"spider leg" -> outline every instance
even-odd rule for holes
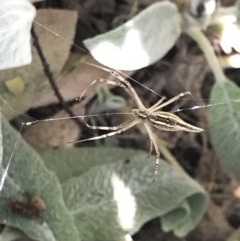
[[[163,97],[158,101],[154,104],[154,105],[149,108],[149,110],[153,109],[160,105],[165,99],[165,97]]]
[[[149,108],[149,111],[154,112],[174,102],[183,97],[187,95],[191,95],[192,94],[188,91],[184,92],[183,92],[172,98],[162,104],[160,104],[161,102],[160,103],[161,99],[159,102],[160,102],[158,106],[157,103],[153,106]]]
[[[150,139],[150,148],[149,152],[148,157],[149,158],[152,152],[153,148],[153,143]]]
[[[101,69],[109,73],[113,76],[117,78],[120,82],[109,80],[100,79],[96,81],[103,82],[104,82],[108,84],[118,86],[124,88],[124,89],[134,100],[139,108],[141,108],[145,109],[145,108],[137,93],[136,92],[129,82],[126,80],[119,74],[115,71],[111,69],[107,68],[103,66],[99,66],[91,63],[85,62],[83,62],[89,65],[93,66],[99,69]],[[95,83],[91,84],[90,85],[90,86],[94,84]],[[83,95],[84,94],[80,95],[83,96]]]
[[[132,122],[134,121],[132,120],[128,120],[130,121],[127,121],[119,125],[115,126],[94,126],[90,125],[84,121],[83,122],[89,129],[98,130],[110,130],[114,131],[118,130],[124,126],[126,126],[126,125],[131,123]]]
[[[140,108],[145,108],[142,103],[138,96],[137,95],[135,91],[129,83],[128,82],[129,86],[122,82],[123,81],[118,82],[113,80],[109,80],[101,78],[97,78],[91,83],[90,84],[82,93],[79,98],[81,100],[90,87],[98,83],[103,83],[119,87],[123,88],[135,102],[139,109]]]
[[[158,145],[155,134],[154,133],[148,123],[145,122],[143,123],[146,129],[150,139],[151,143],[151,145],[153,145],[155,149],[156,155],[156,159],[154,173],[154,177],[153,182],[155,181],[157,174],[158,176],[160,161],[160,153]]]
[[[136,119],[130,121],[128,121],[118,126],[116,126],[116,130],[109,133],[94,137],[82,140],[75,141],[74,143],[78,143],[86,141],[96,140],[103,139],[107,137],[108,137],[120,134],[123,132],[124,132],[132,127],[137,124],[141,122],[140,121]]]

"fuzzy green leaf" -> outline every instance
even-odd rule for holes
[[[114,69],[129,70],[136,70],[151,65],[163,57],[174,45],[181,33],[181,17],[175,4],[168,1],[161,1],[151,5],[129,21],[115,29],[106,33],[84,41],[84,43],[95,59],[105,65]]]
[[[33,5],[26,0],[1,0],[0,9],[0,20],[1,24],[0,39],[0,70],[16,67],[22,66],[30,63],[32,59],[31,52],[31,41],[30,31],[33,20],[35,16],[36,11]]]
[[[80,232],[85,240],[114,240],[128,233],[136,233],[143,224],[153,218],[160,216],[161,218],[163,229],[167,231],[173,231],[176,235],[181,236],[185,235],[194,228],[201,218],[206,208],[207,198],[203,189],[194,181],[182,172],[175,169],[164,162],[161,163],[159,176],[155,182],[152,182],[153,178],[155,157],[148,158],[146,153],[126,149],[114,148],[83,148],[74,150],[57,150],[53,152],[46,153],[44,156],[45,161],[50,169],[55,171],[62,183],[64,195],[64,199],[70,211],[75,217],[76,224]]]
[[[29,237],[35,240],[54,241],[58,240],[59,241],[76,241],[80,240],[78,232],[75,226],[74,219],[64,203],[62,194],[62,190],[56,175],[45,167],[44,163],[37,153],[26,143],[20,137],[17,141],[18,135],[17,133],[2,116],[0,126],[0,132],[2,136],[4,154],[0,171],[0,175],[1,179],[6,168],[14,146],[17,140],[16,147],[14,151],[8,174],[2,189],[0,192],[0,223],[17,228],[24,232]],[[41,198],[44,201],[46,208],[43,214],[43,218],[33,217],[27,217],[27,215],[16,213],[13,212],[10,207],[10,203],[16,201],[26,202],[24,195],[25,192],[34,194]]]
[[[223,104],[217,105],[213,108],[210,108],[209,119],[209,123],[212,142],[217,153],[219,157],[221,164],[225,170],[239,180],[240,180],[240,145],[239,147],[240,139],[240,102],[235,100],[239,100],[240,96],[240,90],[233,82],[216,83],[212,90],[211,97],[211,104],[219,104],[219,100]]]

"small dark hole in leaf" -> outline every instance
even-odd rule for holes
[[[129,158],[128,160],[127,158],[124,162],[125,164],[129,164],[130,162]]]

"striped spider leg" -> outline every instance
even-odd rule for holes
[[[109,130],[113,132],[105,134],[99,136],[77,141],[78,142],[94,140],[101,139],[111,136],[117,135],[129,129],[138,124],[143,124],[148,134],[150,141],[150,154],[153,148],[155,149],[156,157],[154,176],[154,181],[157,176],[160,162],[160,153],[159,149],[156,135],[152,128],[168,131],[178,131],[197,132],[195,133],[204,131],[203,129],[192,125],[184,121],[175,114],[159,110],[170,104],[187,95],[191,95],[192,94],[188,91],[181,93],[174,97],[164,102],[165,98],[162,98],[149,108],[146,108],[143,104],[138,95],[130,83],[126,80],[119,74],[117,72],[107,68],[98,66],[93,64],[89,64],[99,68],[105,70],[118,79],[119,80],[110,80],[99,78],[94,80],[83,92],[80,98],[85,94],[88,88],[98,83],[103,83],[123,88],[134,101],[137,107],[138,108],[132,109],[133,118],[119,125],[110,127],[108,126],[92,126],[84,122],[88,128],[98,130]]]

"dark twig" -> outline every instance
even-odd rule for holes
[[[44,71],[44,72],[47,77],[52,88],[54,92],[54,93],[63,109],[68,113],[70,117],[74,117],[76,116],[73,111],[69,108],[59,90],[54,79],[53,74],[45,57],[43,52],[37,35],[34,29],[34,27],[32,27],[31,33],[34,41],[34,45],[37,51],[41,61]],[[85,130],[89,132],[89,130],[85,125],[85,124],[81,122],[78,118],[73,118],[73,120],[80,128]]]

